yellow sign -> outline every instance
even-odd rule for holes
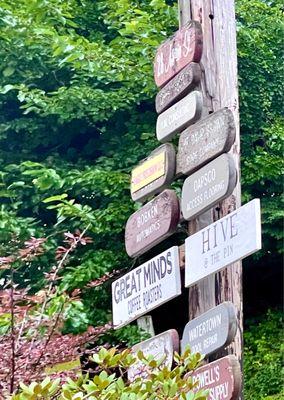
[[[67,371],[75,369],[81,368],[80,360],[78,357],[78,359],[66,362],[56,364],[52,366],[46,367],[44,371],[47,374],[51,374],[60,372]]]
[[[132,171],[131,184],[131,194],[151,183],[165,174],[165,151],[160,154],[156,155],[137,167]]]

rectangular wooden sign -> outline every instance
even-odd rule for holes
[[[181,342],[181,352],[185,352],[185,348],[188,344],[193,353],[199,352],[201,354],[207,356],[229,345],[235,336],[237,328],[237,321],[235,307],[231,302],[225,302],[215,307],[196,318],[188,322],[185,326]]]
[[[179,350],[179,337],[177,331],[172,329],[158,335],[133,346],[131,351],[136,354],[139,350],[143,352],[144,356],[148,356],[150,355],[154,357],[154,360],[159,361],[163,359],[163,364],[162,362],[161,367],[166,366],[169,370],[172,366],[174,352]],[[129,367],[128,372],[128,378],[131,382],[136,378],[147,378],[151,372],[151,368],[147,367],[142,361],[137,360],[137,362]]]
[[[185,220],[192,220],[202,213],[206,211],[219,202],[230,195],[236,186],[237,180],[237,174],[233,158],[230,154],[223,154],[200,169],[188,177],[184,182],[182,190],[181,205],[182,214]]]
[[[207,276],[217,272],[228,265],[240,260],[261,249],[261,224],[260,203],[260,199],[254,199],[245,205],[189,237],[185,241],[185,287],[193,285]]]
[[[199,382],[193,391],[195,392],[202,390],[209,390],[208,400],[235,400],[238,398],[241,388],[241,374],[239,362],[235,356],[229,355],[201,367],[192,373],[193,382]]]
[[[224,107],[223,109],[213,113],[204,119],[191,126],[181,133],[179,140],[177,159],[177,174],[180,173],[188,175],[218,156],[229,151],[234,142],[236,133],[234,119],[232,111]]]
[[[141,161],[137,167],[132,170],[131,179],[131,196],[134,201],[143,201],[152,195],[159,193],[171,183],[174,178],[175,172],[175,166],[176,154],[173,144],[167,143],[160,146],[156,149],[145,159]]]
[[[178,247],[174,246],[131,271],[112,283],[112,302],[113,320],[114,330],[126,325],[140,316],[159,306],[181,294],[181,284]]]
[[[158,115],[183,97],[196,87],[200,83],[201,75],[201,70],[199,64],[195,63],[191,63],[184,68],[171,80],[163,87],[157,95],[155,100],[156,110]]]
[[[171,139],[175,134],[180,132],[188,126],[194,123],[200,118],[202,113],[203,101],[201,92],[197,91],[193,91],[185,97],[158,116],[156,127],[156,132],[157,138],[160,142],[164,142]]]
[[[125,245],[127,254],[131,257],[135,257],[144,253],[156,245],[164,240],[176,231],[180,216],[179,200],[173,190],[166,189],[151,201],[147,203],[139,210],[130,216],[126,224],[125,231]]]
[[[190,21],[170,38],[160,45],[157,51],[154,63],[154,75],[155,81],[158,87],[162,86],[166,83],[184,67],[191,62],[199,63],[202,55],[202,49],[203,45],[202,38],[202,29],[200,23],[195,21]]]

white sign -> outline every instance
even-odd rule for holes
[[[139,350],[142,351],[144,356],[153,356],[155,361],[163,361],[161,367],[165,366],[170,369],[172,365],[173,361],[174,352],[179,350],[179,336],[176,330],[172,329],[158,335],[154,337],[137,344],[132,347],[132,351],[135,355]],[[137,358],[137,361],[129,367],[128,372],[128,379],[131,381],[138,377],[143,378],[147,378],[151,372],[151,368],[150,368]]]
[[[112,299],[113,321],[114,329],[117,329],[127,324],[142,315],[181,294],[181,287],[178,246],[174,246],[143,264],[112,283]]]
[[[196,283],[209,275],[217,272],[232,263],[240,259],[244,258],[261,249],[261,224],[260,203],[260,199],[255,199],[250,202],[186,239],[185,244],[185,286],[188,287]]]

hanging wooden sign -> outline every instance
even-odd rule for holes
[[[150,311],[181,294],[181,284],[178,247],[174,246],[131,271],[112,283],[112,301],[113,321],[114,329],[117,329],[127,324],[142,315]]]
[[[158,361],[163,360],[161,367],[167,367],[169,370],[172,366],[174,352],[179,350],[179,337],[177,331],[172,329],[158,335],[133,346],[131,351],[136,354],[139,350],[143,352],[144,356],[148,356],[150,355],[154,357],[154,360]],[[128,372],[128,378],[131,382],[136,378],[146,378],[151,372],[151,368],[147,367],[141,360],[137,360],[137,362],[129,367]]]
[[[135,257],[141,255],[161,242],[175,232],[180,218],[180,212],[179,201],[174,191],[166,189],[162,193],[146,204],[139,210],[130,216],[126,224],[125,231],[125,245],[127,253],[130,257]]]
[[[160,142],[164,142],[171,139],[176,133],[180,132],[188,126],[194,123],[201,117],[203,104],[202,96],[201,92],[197,91],[193,91],[185,97],[158,116],[156,126],[156,132],[157,138]]]
[[[193,353],[199,352],[201,354],[207,356],[229,345],[235,336],[237,327],[237,321],[235,307],[231,302],[225,302],[215,307],[189,322],[185,326],[181,342],[181,352],[185,352],[185,348],[188,344]]]
[[[171,80],[163,87],[157,95],[155,103],[158,115],[183,97],[196,87],[200,83],[201,75],[201,70],[199,64],[195,63],[191,63],[183,69]]]
[[[232,111],[226,108],[224,108],[212,114],[191,126],[181,133],[179,140],[177,159],[177,174],[180,173],[188,175],[221,154],[229,151],[234,142],[236,133],[234,119]]]
[[[154,75],[155,81],[158,87],[162,86],[167,82],[183,68],[191,62],[199,63],[202,53],[202,29],[200,23],[195,21],[191,21],[179,30],[170,38],[160,45],[157,51],[154,63]]]
[[[235,400],[238,398],[241,388],[241,374],[239,362],[235,356],[230,355],[210,363],[199,368],[191,374],[194,382],[198,382],[197,386],[192,390],[195,392],[202,390],[209,390],[208,400]]]
[[[232,156],[228,154],[223,154],[200,169],[187,178],[184,182],[182,190],[181,205],[182,213],[185,220],[191,220],[195,218],[200,214],[206,211],[219,202],[231,194],[237,182],[237,175],[236,170]]]
[[[245,205],[189,237],[185,241],[185,286],[189,287],[209,275],[217,272],[228,265],[240,260],[261,249],[261,224],[260,203],[259,199],[254,199]]]
[[[156,149],[145,159],[141,161],[139,165],[132,170],[131,179],[131,196],[134,201],[144,201],[149,196],[159,193],[172,182],[175,174],[175,166],[176,154],[173,144],[167,143],[160,146]]]

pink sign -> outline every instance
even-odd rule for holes
[[[165,84],[190,62],[194,62],[198,63],[201,59],[203,43],[202,38],[202,29],[200,24],[195,21],[191,21],[179,30],[159,47],[157,51],[154,63],[154,75],[155,81],[158,87],[161,87]]]

